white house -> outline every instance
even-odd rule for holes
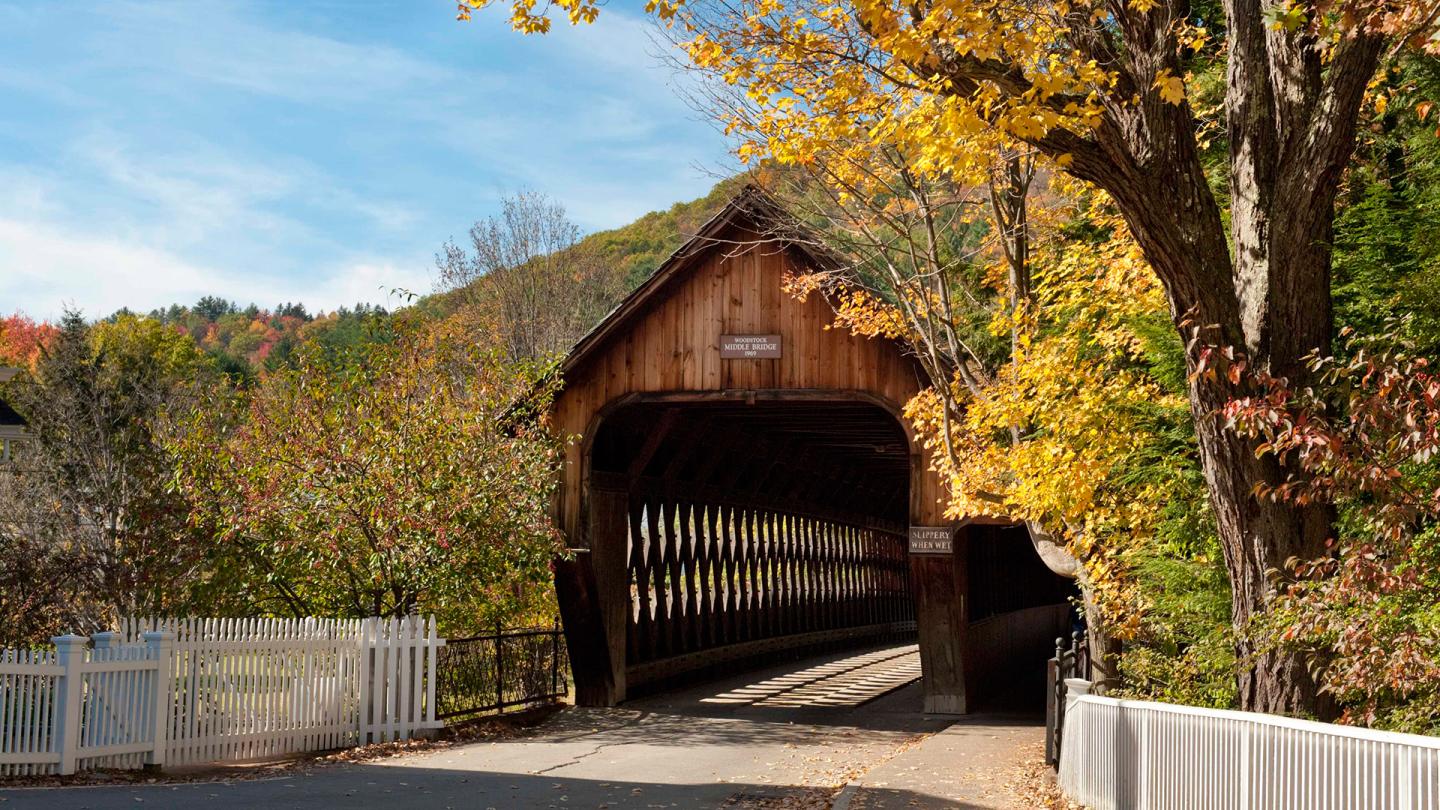
[[[0,398],[0,462],[9,461],[12,456],[15,443],[26,438],[25,421]],[[0,383],[6,383],[17,374],[19,369],[8,367],[0,367]]]

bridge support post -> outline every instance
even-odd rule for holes
[[[955,534],[953,555],[910,555],[910,565],[915,602],[918,637],[923,676],[924,711],[929,714],[965,714],[968,710],[966,683],[966,638],[968,623],[965,601],[967,591],[967,528],[959,528]]]
[[[590,486],[585,494],[586,511],[580,531],[580,548],[573,548],[573,559],[557,559],[555,565],[556,592],[561,612],[575,685],[575,702],[583,706],[614,706],[626,699],[626,612],[630,606],[625,564],[628,524],[627,507],[629,494],[623,489]]]
[[[598,605],[605,646],[609,691],[607,705],[615,705],[627,698],[627,612],[631,609],[629,585],[626,566],[628,533],[628,494],[626,490],[592,486],[589,495],[589,535],[598,594]]]
[[[575,701],[579,706],[609,706],[615,704],[614,685],[611,679],[603,628],[599,620],[598,595],[590,549],[572,549],[572,558],[557,557],[554,561],[554,575],[557,600],[560,611],[575,688]]]

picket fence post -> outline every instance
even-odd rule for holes
[[[369,741],[368,732],[370,723],[372,694],[374,690],[374,662],[371,650],[370,639],[375,620],[371,618],[361,619],[357,643],[358,649],[359,683],[358,720],[358,728],[357,745],[366,745]]]
[[[140,635],[147,648],[147,657],[156,661],[150,700],[153,723],[153,745],[144,762],[147,767],[159,768],[165,766],[168,743],[168,727],[173,708],[173,698],[171,692],[173,685],[173,634],[168,632],[145,632]]]
[[[73,774],[76,770],[79,739],[83,676],[81,668],[86,656],[86,647],[89,637],[68,634],[51,638],[57,652],[57,662],[63,669],[57,691],[55,727],[56,737],[54,745],[60,756],[58,770],[61,775]]]

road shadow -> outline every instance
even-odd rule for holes
[[[803,806],[824,808],[840,789],[785,785],[716,783],[704,784],[597,780],[460,770],[358,764],[328,767],[290,778],[219,783],[0,790],[6,810],[117,810],[121,808],[204,808],[218,810],[314,810],[321,807],[348,810],[393,810],[397,808],[470,808],[506,810],[517,808],[608,808],[612,810],[647,808],[730,808],[754,810]],[[885,804],[874,807],[966,808],[979,806],[944,802],[928,795],[903,791],[883,791]]]
[[[840,789],[783,784],[816,779],[776,772],[776,785],[755,774],[751,756],[783,758],[792,754],[807,764],[811,752],[899,750],[924,735],[953,726],[1034,726],[1043,719],[1030,715],[925,716],[919,682],[887,690],[884,676],[874,680],[876,696],[848,706],[826,704],[824,679],[833,677],[836,692],[853,697],[858,679],[870,683],[874,662],[890,660],[885,654],[846,664],[851,652],[743,673],[610,708],[565,707],[542,723],[503,739],[484,740],[425,755],[426,759],[320,766],[280,779],[202,783],[0,791],[3,809],[38,807],[72,810],[127,807],[304,808],[340,807],[349,810],[414,807],[497,808],[826,808]],[[866,807],[981,808],[905,789],[879,787],[852,794]],[[794,705],[767,705],[777,692],[821,698]],[[605,781],[594,778],[610,769],[627,780]],[[716,759],[733,763],[731,771],[714,764]],[[734,773],[735,782],[722,781],[725,773]],[[568,768],[574,776],[550,775]],[[757,695],[753,702],[732,698]],[[730,702],[712,700],[728,694]]]

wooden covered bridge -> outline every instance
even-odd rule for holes
[[[555,508],[556,523],[574,554],[556,563],[556,585],[580,703],[608,706],[691,675],[791,651],[919,634],[926,712],[963,713],[1017,669],[1039,673],[1054,638],[1065,630],[1067,582],[1045,569],[1020,528],[943,520],[942,487],[900,411],[923,386],[921,369],[899,344],[832,329],[833,311],[820,295],[800,302],[782,289],[784,277],[824,260],[797,241],[775,235],[796,232],[784,213],[760,193],[747,188],[573,348],[563,365],[564,387],[549,416],[559,434],[579,437],[568,446]],[[910,527],[931,529],[932,542],[909,543]]]

